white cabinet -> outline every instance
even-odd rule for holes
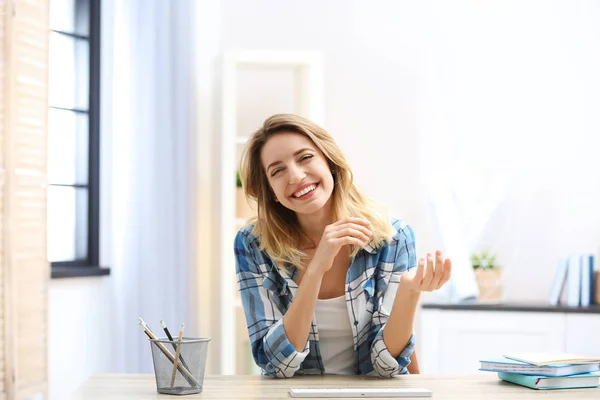
[[[443,309],[428,308],[420,310],[420,320],[418,326],[419,365],[422,373],[475,373],[479,368],[479,360],[486,357],[496,357],[508,352],[542,351],[549,352],[569,352],[588,355],[600,354],[600,337],[591,333],[600,331],[600,313],[535,312],[529,311]]]
[[[591,356],[600,356],[600,313],[595,314],[570,314],[566,315],[566,325],[565,346],[566,352],[577,354],[588,354]]]

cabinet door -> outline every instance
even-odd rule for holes
[[[479,369],[480,359],[488,357],[496,357],[509,352],[542,351],[555,352],[564,351],[565,323],[565,315],[558,313],[540,313],[489,311],[438,310],[433,313],[423,309],[421,319],[421,332],[428,333],[421,335],[420,351],[423,359],[422,373],[474,373]],[[428,328],[436,331],[427,332]]]
[[[416,346],[420,373],[440,373],[439,365],[441,357],[441,353],[439,346],[441,341],[440,336],[442,330],[441,326],[443,310],[431,309],[420,309],[419,322],[417,326]]]
[[[587,356],[600,356],[600,335],[597,334],[600,332],[600,314],[568,314],[566,317],[566,333],[565,340],[566,352],[576,354]]]

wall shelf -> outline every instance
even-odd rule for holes
[[[225,52],[222,58],[222,74],[220,164],[219,178],[220,186],[220,201],[218,205],[219,244],[218,261],[219,265],[220,299],[218,314],[221,335],[216,349],[220,362],[220,373],[224,375],[259,372],[253,364],[249,350],[249,344],[244,344],[242,338],[247,335],[247,329],[239,311],[243,314],[243,309],[236,291],[235,261],[232,247],[235,235],[239,228],[247,223],[248,218],[239,218],[236,214],[236,191],[235,176],[238,166],[241,149],[248,140],[249,131],[240,132],[240,112],[244,111],[248,115],[266,118],[265,113],[293,112],[310,119],[317,123],[323,123],[323,80],[322,53],[314,51],[244,50]],[[260,90],[267,90],[270,80],[264,76],[278,68],[283,69],[287,72],[278,76],[290,77],[291,83],[285,87],[294,88],[293,93],[282,93],[279,87],[272,93],[277,100],[287,94],[294,108],[290,111],[280,109],[281,102],[275,100],[268,110],[260,109],[260,99],[264,98],[265,93],[252,93],[252,104],[243,105],[243,76],[239,73],[245,69],[253,71],[263,70],[260,76],[268,81],[258,82]]]

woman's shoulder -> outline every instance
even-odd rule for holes
[[[234,250],[236,258],[236,271],[239,273],[244,271],[247,272],[258,273],[260,268],[259,265],[264,263],[264,258],[260,250],[258,239],[253,233],[254,228],[253,224],[248,224],[239,229],[236,235],[234,243]]]
[[[391,217],[390,221],[393,228],[394,232],[391,238],[392,242],[397,242],[414,241],[414,233],[412,229],[408,223],[402,218],[395,217]]]
[[[235,240],[236,267],[238,272],[243,271],[257,273],[267,274],[275,268],[276,270],[276,264],[266,252],[261,249],[259,238],[254,232],[254,223],[249,223],[238,230]]]
[[[254,246],[259,246],[259,241],[253,232],[254,228],[254,223],[249,223],[244,226],[238,230],[235,241],[237,245],[242,245],[247,248]]]

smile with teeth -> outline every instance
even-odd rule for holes
[[[317,186],[316,184],[312,184],[297,192],[293,193],[292,197],[299,198],[314,190]]]

